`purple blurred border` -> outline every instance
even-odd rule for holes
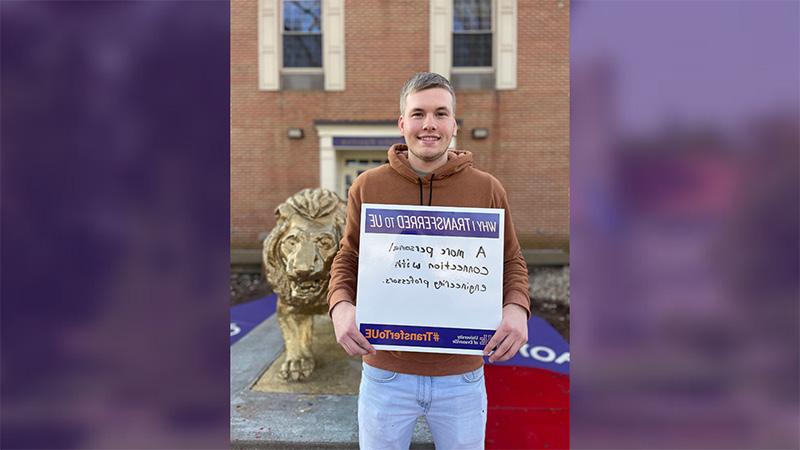
[[[2,82],[2,243],[0,264],[2,268],[2,381],[2,448],[227,448],[229,441],[228,271],[229,213],[229,4],[223,1],[61,2],[2,1],[0,7]]]
[[[574,1],[571,5],[571,336],[572,363],[571,444],[574,448],[728,448],[799,448],[798,268],[798,168],[800,109],[800,2],[792,1]]]

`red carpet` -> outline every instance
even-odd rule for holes
[[[486,364],[485,373],[489,407],[487,423],[486,449],[569,449],[569,376],[542,369],[512,366],[496,366]]]

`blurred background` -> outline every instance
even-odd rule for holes
[[[798,448],[798,335],[798,153],[800,46],[798,3],[794,1],[685,2],[573,1],[571,19],[571,127],[572,393],[572,448]]]
[[[0,326],[1,448],[226,448],[228,444],[228,348],[227,315],[229,156],[229,8],[227,2],[34,2],[0,1],[0,62],[2,69],[2,150],[0,154],[2,219],[0,248],[2,275]]]

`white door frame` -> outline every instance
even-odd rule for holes
[[[320,186],[327,189],[337,192],[338,181],[336,150],[333,144],[333,137],[401,137],[402,135],[397,126],[392,124],[380,125],[336,124],[317,124],[316,130],[320,140],[319,152],[320,168]],[[351,147],[347,150],[356,150]]]

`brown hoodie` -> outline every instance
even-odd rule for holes
[[[348,196],[346,229],[340,244],[340,249],[333,261],[328,295],[329,313],[338,302],[345,301],[355,304],[358,268],[361,203],[466,207],[499,208],[505,209],[503,295],[503,304],[516,304],[524,308],[530,317],[530,308],[527,266],[522,256],[509,209],[506,193],[499,181],[489,174],[474,168],[472,153],[467,151],[449,150],[447,163],[429,174],[424,178],[420,178],[408,161],[408,150],[406,145],[396,144],[388,150],[389,164],[366,171],[356,178],[349,191]],[[483,364],[482,356],[390,351],[377,351],[376,355],[365,355],[362,360],[372,366],[390,371],[429,376],[454,375],[477,369]]]

